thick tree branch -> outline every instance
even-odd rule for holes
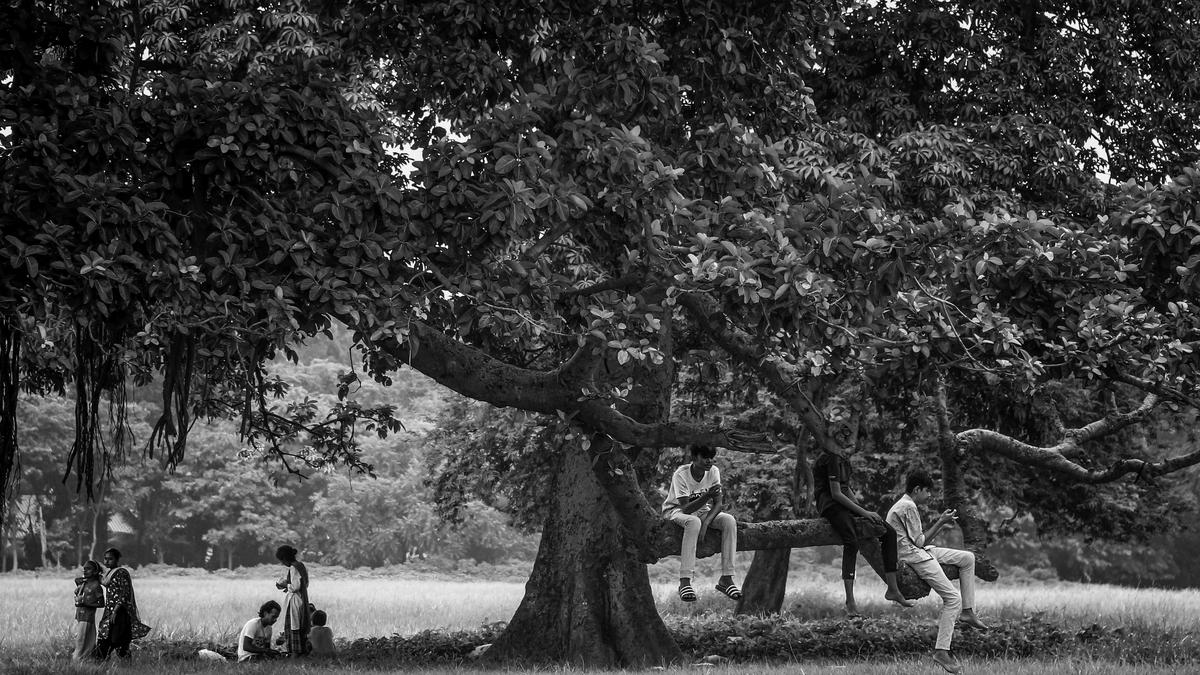
[[[678,421],[643,423],[617,411],[610,402],[585,396],[582,382],[569,380],[570,374],[581,372],[579,367],[588,357],[577,352],[562,368],[545,371],[530,370],[500,361],[477,349],[449,337],[430,326],[416,320],[409,322],[409,339],[405,342],[394,342],[376,345],[397,361],[410,366],[462,395],[500,407],[511,407],[548,414],[567,413],[589,429],[607,434],[619,442],[645,447],[680,447],[695,443],[714,445],[745,452],[773,452],[764,434],[712,424],[700,424]]]
[[[1111,482],[1129,474],[1136,474],[1141,478],[1152,478],[1177,471],[1200,463],[1200,449],[1171,458],[1155,462],[1136,458],[1120,459],[1105,469],[1089,469],[1068,459],[1062,452],[1068,441],[1052,447],[1040,447],[1027,444],[995,431],[980,429],[972,429],[956,434],[960,453],[971,452],[989,453],[999,455],[1022,464],[1050,469],[1064,474],[1079,482],[1094,483]]]
[[[1112,413],[1085,426],[1064,431],[1064,442],[1068,444],[1073,443],[1077,445],[1091,441],[1124,428],[1141,422],[1148,418],[1158,404],[1160,398],[1155,394],[1148,394],[1137,408],[1128,412],[1120,413]]]
[[[733,326],[714,300],[706,295],[686,292],[678,297],[679,304],[687,310],[697,324],[724,350],[737,361],[756,373],[776,395],[787,401],[792,409],[798,414],[819,448],[830,448],[836,445],[828,430],[828,426],[821,412],[798,385],[805,378],[798,368],[766,353],[749,334]]]
[[[830,545],[840,545],[841,541],[824,518],[810,519],[767,521],[752,523],[738,523],[738,551],[750,551],[773,549],[800,548]],[[663,525],[653,531],[655,538],[652,545],[654,557],[659,559],[680,553],[682,529],[663,519],[658,519]],[[901,565],[900,586],[906,597],[917,598],[927,595],[931,589],[905,565]],[[883,532],[884,528],[860,517],[855,524],[865,551]],[[720,532],[711,528],[705,538],[697,544],[697,556],[701,558],[719,554],[721,545]],[[958,578],[957,567],[942,566],[950,579]],[[881,557],[878,562],[881,569],[882,562]]]

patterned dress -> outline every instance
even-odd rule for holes
[[[116,567],[106,572],[101,581],[106,591],[106,598],[102,617],[97,628],[97,656],[105,658],[114,650],[120,656],[125,657],[129,656],[129,646],[132,640],[142,638],[149,633],[150,627],[140,622],[131,576],[126,568]]]

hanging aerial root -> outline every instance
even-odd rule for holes
[[[194,344],[188,335],[178,334],[172,339],[164,366],[164,376],[162,393],[163,411],[152,430],[147,445],[147,454],[153,458],[156,449],[161,451],[160,458],[163,466],[176,466],[182,461],[185,455],[188,432],[191,426],[191,388],[196,352]]]

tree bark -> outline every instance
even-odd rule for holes
[[[948,404],[944,380],[939,376],[936,383],[935,401],[939,436],[939,453],[942,469],[943,506],[958,510],[958,524],[962,531],[965,547],[975,553],[976,559],[975,575],[986,581],[995,581],[999,576],[999,571],[983,553],[989,542],[986,522],[977,515],[973,503],[968,499],[965,485],[963,481],[958,449],[958,441],[951,429]]]
[[[736,608],[736,614],[773,614],[781,611],[785,600],[792,548],[782,549],[765,549],[756,551],[743,585],[743,596]],[[794,514],[800,518],[812,515],[812,492],[814,479],[808,460],[808,436],[803,430],[797,435],[795,466],[793,474],[791,501]],[[815,400],[823,400],[816,390],[810,390],[809,397]]]
[[[827,545],[840,545],[841,541],[825,519],[801,519],[793,520],[765,521],[756,523],[738,523],[738,551],[799,548]],[[884,573],[882,554],[878,541],[883,532],[882,528],[863,518],[856,518],[856,530],[860,536],[860,553],[882,579]],[[651,545],[654,555],[659,558],[679,554],[682,534],[678,527],[655,529],[655,538]],[[900,564],[898,571],[898,583],[905,596],[911,599],[923,597],[930,592],[929,586],[906,565]],[[720,533],[710,530],[697,546],[697,558],[706,557],[720,553]],[[959,577],[957,567],[943,565],[943,569],[951,580]],[[977,564],[976,577],[989,581],[994,580],[981,575]]]
[[[777,613],[781,611],[785,597],[791,552],[792,548],[779,548],[777,549],[763,549],[756,551],[742,588],[743,596],[738,602],[735,613],[760,615]]]
[[[35,504],[37,521],[38,541],[40,550],[41,566],[45,569],[50,569],[50,564],[49,555],[47,549],[46,528],[46,524],[43,506],[42,502],[42,498],[39,496],[35,498]]]
[[[684,657],[657,613],[645,565],[637,557],[635,547],[629,546],[618,515],[605,490],[595,478],[587,453],[572,444],[564,448],[557,461],[554,496],[525,596],[507,628],[484,657],[491,663],[566,663],[589,667],[632,667],[663,666],[681,661]]]

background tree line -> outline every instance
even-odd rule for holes
[[[297,542],[310,561],[349,567],[390,565],[430,556],[495,563],[514,557],[531,559],[536,539],[509,526],[509,517],[480,502],[472,503],[452,522],[437,514],[428,477],[431,460],[425,437],[446,408],[446,391],[415,371],[405,369],[388,388],[369,381],[348,397],[366,405],[394,405],[408,429],[384,439],[364,435],[362,458],[373,466],[374,477],[306,466],[303,480],[240,442],[236,423],[224,419],[196,423],[190,443],[193,460],[170,471],[155,457],[132,455],[101,480],[92,502],[62,479],[61,451],[71,443],[74,403],[68,396],[26,397],[20,402],[22,478],[8,498],[0,543],[0,570],[73,565],[97,556],[110,541],[122,547],[130,561],[216,568],[271,562],[274,549],[282,541]],[[337,341],[320,341],[301,350],[299,363],[276,363],[273,368],[290,386],[288,396],[275,404],[303,403],[330,408],[340,373],[347,371],[347,340]],[[129,425],[134,438],[144,438],[161,410],[152,386],[131,389]]]

